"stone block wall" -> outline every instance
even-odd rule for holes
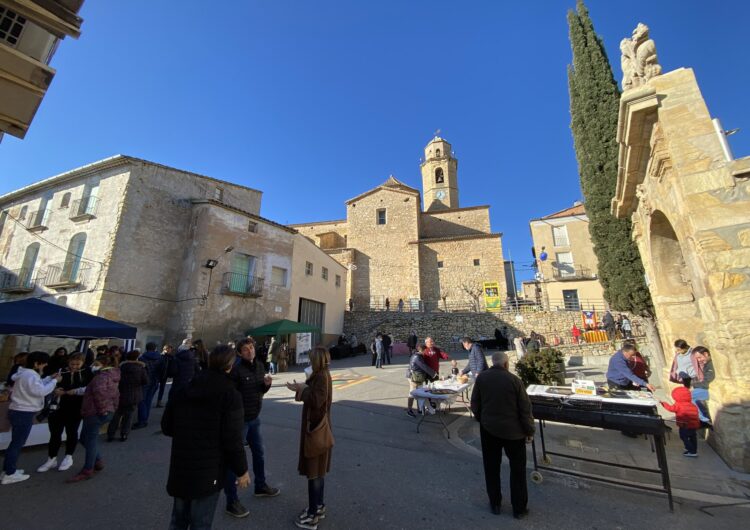
[[[424,238],[459,236],[470,234],[490,233],[489,206],[476,206],[478,207],[463,208],[454,210],[423,212],[421,218],[420,236]]]

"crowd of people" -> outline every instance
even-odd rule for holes
[[[2,485],[25,481],[31,476],[17,466],[21,452],[29,436],[34,419],[48,419],[49,438],[47,459],[37,470],[40,474],[55,469],[63,472],[74,466],[73,457],[79,442],[85,447],[82,468],[65,482],[74,483],[91,479],[105,469],[98,441],[100,429],[108,423],[106,441],[127,441],[130,430],[147,426],[154,397],[160,408],[167,380],[171,378],[172,382],[161,424],[162,432],[172,439],[167,491],[174,498],[170,529],[210,529],[220,491],[225,491],[227,514],[240,518],[250,515],[239,499],[238,488],[246,488],[251,482],[244,445],[248,446],[251,453],[255,497],[276,497],[281,491],[266,482],[264,450],[260,419],[263,397],[272,386],[274,339],[264,351],[268,356],[256,356],[256,341],[249,336],[234,343],[219,346],[209,353],[200,340],[185,339],[176,351],[169,345],[164,345],[160,354],[153,343],[147,343],[144,354],[137,350],[124,353],[119,347],[101,346],[95,351],[68,353],[65,348],[59,348],[51,355],[41,351],[17,354],[6,384],[11,388],[9,411],[12,437],[3,462]],[[324,478],[330,469],[333,440],[330,417],[332,386],[329,370],[330,356],[326,349],[319,347],[310,352],[305,382],[286,385],[303,404],[298,471],[308,479],[309,505],[294,521],[299,528],[316,529],[319,521],[325,517]],[[63,431],[66,436],[64,457],[58,461]]]

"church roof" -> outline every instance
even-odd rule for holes
[[[419,195],[420,191],[407,185],[397,179],[391,174],[386,181],[380,185],[353,198],[346,201],[345,204],[348,204],[354,201],[359,200],[382,189],[385,189]]]
[[[537,220],[544,220],[560,218],[572,216],[582,215],[586,215],[585,208],[582,202],[574,205],[573,206],[559,211],[540,218]]]

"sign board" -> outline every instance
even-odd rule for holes
[[[308,354],[312,348],[312,334],[308,332],[309,333],[296,333],[296,364],[306,364],[309,362],[309,358]]]
[[[493,281],[491,282],[483,282],[483,291],[485,306],[488,311],[498,311],[502,309],[502,300],[500,296],[500,287],[498,281]]]

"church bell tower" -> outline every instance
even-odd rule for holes
[[[424,211],[430,211],[459,208],[457,177],[457,160],[453,155],[451,144],[437,135],[425,146],[425,156],[421,166],[424,204]]]

